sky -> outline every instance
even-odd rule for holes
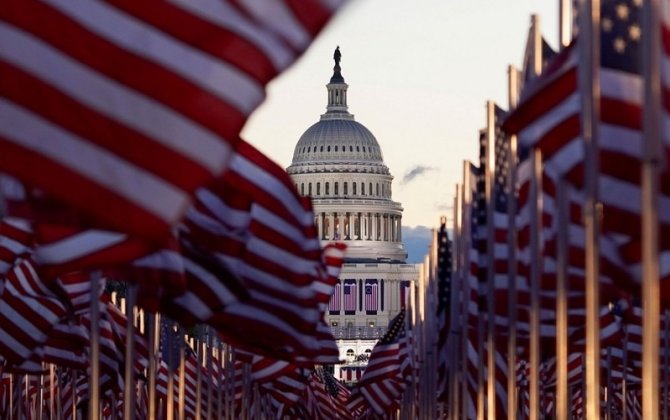
[[[549,44],[556,48],[558,35],[558,0],[353,0],[345,5],[295,64],[268,85],[267,99],[253,114],[242,132],[243,137],[283,167],[290,165],[295,145],[304,131],[317,121],[327,106],[326,85],[332,74],[334,48],[339,45],[342,54],[341,67],[348,89],[349,111],[374,134],[382,149],[385,162],[393,176],[393,199],[404,205],[403,225],[409,227],[438,227],[441,216],[451,217],[455,185],[462,180],[463,160],[477,160],[479,130],[485,126],[485,103],[491,99],[507,109],[507,65],[521,66],[532,13],[539,14],[542,31]]]

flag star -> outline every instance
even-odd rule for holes
[[[613,23],[611,19],[609,18],[603,18],[601,22],[602,27],[604,32],[611,32],[611,31],[613,27]]]
[[[640,40],[641,32],[639,25],[635,24],[634,24],[629,27],[628,33],[629,37],[632,41],[638,41]]]
[[[618,17],[623,20],[627,20],[629,16],[630,12],[630,9],[624,4],[620,4],[616,6],[615,10]]]
[[[615,51],[621,54],[625,51],[626,47],[626,43],[624,39],[620,37],[618,37],[614,39],[613,43],[613,47]]]

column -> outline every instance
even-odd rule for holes
[[[329,221],[329,239],[332,240],[333,240],[335,231],[335,215],[332,213],[328,215]]]
[[[347,240],[351,240],[352,235],[351,228],[351,214],[350,212],[346,212],[345,221],[346,221],[345,226],[345,239]]]
[[[319,213],[318,215],[317,213],[317,224],[319,239],[324,239],[323,222],[323,217],[324,217],[323,213]]]
[[[358,219],[358,230],[356,233],[356,238],[357,240],[361,240],[362,232],[362,213],[360,212],[357,213]]]

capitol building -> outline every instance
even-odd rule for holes
[[[287,171],[301,195],[310,197],[313,204],[319,235],[323,244],[333,241],[344,242],[347,246],[344,265],[330,302],[326,318],[338,342],[342,358],[348,363],[335,368],[336,377],[352,383],[361,375],[367,356],[376,342],[385,332],[391,319],[404,307],[419,274],[419,265],[405,263],[407,254],[402,243],[402,205],[392,199],[392,175],[384,162],[381,147],[373,134],[348,111],[347,95],[348,87],[341,72],[339,46],[334,55],[335,63],[332,76],[327,86],[327,109],[317,122],[306,130],[295,147],[292,162]]]

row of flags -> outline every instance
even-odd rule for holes
[[[339,0],[276,0],[260,3],[246,0],[158,1],[145,3],[111,0],[94,2],[30,0],[4,5],[0,14],[0,190],[4,201],[0,230],[0,412],[3,418],[124,418],[253,418],[370,419],[401,415],[409,419],[433,404],[420,379],[435,373],[420,362],[431,347],[432,278],[427,272],[420,288],[405,280],[400,290],[402,310],[374,349],[359,383],[351,390],[330,375],[327,366],[341,362],[338,348],[324,317],[327,310],[384,310],[382,282],[367,279],[364,284],[337,280],[346,248],[336,242],[322,249],[309,200],[300,196],[284,170],[238,136],[247,118],[265,97],[265,85],[298,58],[343,2]]]
[[[479,137],[480,161],[466,164],[456,193],[450,280],[440,286],[438,311],[441,377],[438,383],[439,409],[451,418],[657,418],[670,412],[669,387],[670,336],[666,277],[668,273],[666,235],[668,170],[664,163],[668,155],[667,106],[668,2],[604,0],[572,5],[579,18],[571,42],[565,42],[557,53],[549,50],[541,35],[538,18],[533,18],[525,66],[521,74],[510,67],[510,101],[508,110],[491,102],[487,103],[487,123]]]

